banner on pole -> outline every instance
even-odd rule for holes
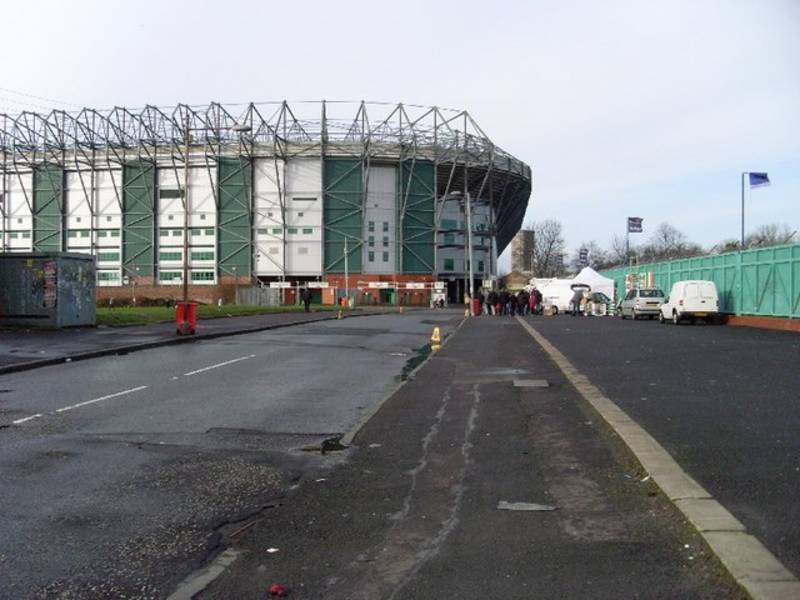
[[[770,181],[767,173],[749,173],[749,182],[750,188],[753,188],[769,186],[771,182]]]
[[[637,217],[628,217],[627,222],[628,233],[641,233],[643,230],[643,218]]]

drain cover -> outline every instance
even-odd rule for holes
[[[515,379],[513,383],[514,387],[531,388],[549,388],[549,382],[544,379]]]

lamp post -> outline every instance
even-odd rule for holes
[[[191,128],[191,115],[187,110],[184,126],[184,165],[182,198],[183,196],[183,253],[182,288],[183,320],[178,331],[179,336],[191,333],[188,317],[189,287],[189,213],[190,209],[189,196],[189,180],[191,135],[193,131],[221,131],[225,130],[234,131],[241,135],[251,131],[251,126],[244,124],[235,124],[231,127],[223,128],[200,127],[196,128]]]
[[[234,304],[238,304],[238,284],[237,267],[233,265],[232,269],[234,278],[235,289]]]

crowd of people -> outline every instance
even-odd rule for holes
[[[507,316],[537,314],[541,314],[543,307],[542,302],[543,298],[541,292],[534,287],[530,292],[524,290],[514,293],[504,289],[498,291],[492,290],[487,291],[482,288],[476,294],[475,299],[479,302],[480,314],[499,316]]]

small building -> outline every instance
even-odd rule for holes
[[[0,253],[0,325],[57,328],[71,326],[92,326],[96,325],[95,292],[96,271],[94,256],[80,253],[48,252],[27,253]]]

